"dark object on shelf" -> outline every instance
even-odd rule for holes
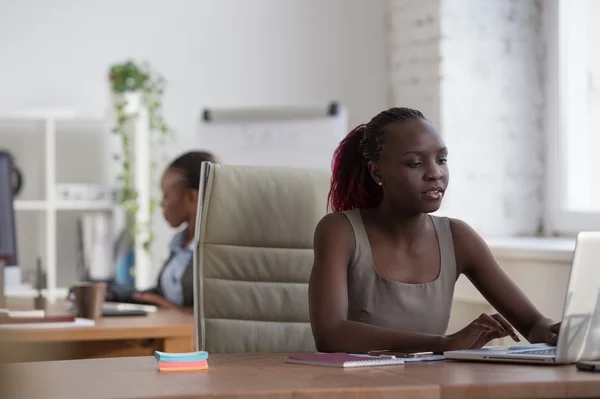
[[[23,179],[23,175],[21,171],[16,165],[17,164],[13,164],[12,171],[12,180],[13,196],[16,197],[21,192],[23,185],[24,181]]]
[[[2,254],[0,254],[0,309],[5,309],[6,307],[6,299],[4,291],[4,275],[5,261],[2,256]]]
[[[45,280],[46,276],[43,270],[41,264],[41,260],[38,256],[36,267],[36,276],[35,287],[37,292],[37,296],[34,300],[34,308],[37,310],[45,310],[46,306],[46,298],[42,295],[42,290],[45,286]]]

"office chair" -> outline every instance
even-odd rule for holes
[[[202,166],[194,249],[195,277],[196,348],[210,353],[315,351],[315,347],[309,323],[308,300],[308,282],[313,261],[313,238],[316,225],[326,213],[326,202],[331,173],[325,171],[248,166],[235,166],[217,165],[206,162]]]

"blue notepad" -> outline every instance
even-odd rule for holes
[[[201,351],[184,353],[168,353],[159,351],[155,351],[154,357],[157,361],[164,362],[193,362],[198,361],[207,360],[209,354],[205,351]]]

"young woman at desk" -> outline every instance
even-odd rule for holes
[[[359,353],[383,349],[442,352],[448,350],[480,348],[493,339],[509,336],[518,341],[513,326],[532,343],[541,342],[556,344],[559,325],[541,314],[502,270],[483,239],[467,224],[459,220],[429,215],[439,209],[449,182],[448,151],[440,135],[419,111],[405,108],[394,108],[381,112],[365,125],[358,126],[341,142],[334,155],[332,181],[329,196],[329,208],[333,211],[320,221],[315,231],[314,248],[315,258],[309,285],[310,318],[317,350]],[[482,315],[457,333],[446,336],[455,283],[460,274],[465,274],[500,314]]]
[[[156,287],[148,291],[134,293],[133,298],[136,302],[153,304],[162,308],[175,309],[190,312],[193,306],[193,255],[194,231],[197,213],[198,189],[200,181],[200,169],[202,162],[207,161],[217,163],[216,157],[207,152],[196,151],[186,153],[174,160],[163,173],[160,184],[163,195],[161,206],[165,219],[173,228],[177,228],[185,224],[185,228],[174,236],[170,245],[170,255],[159,275]]]

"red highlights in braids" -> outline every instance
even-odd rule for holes
[[[362,142],[367,125],[362,124],[353,129],[340,143],[334,153],[332,163],[332,170],[331,187],[328,196],[328,206],[330,211],[337,212],[359,208],[367,208],[376,206],[380,203],[382,196],[382,191],[372,178],[368,169],[368,164],[363,155],[363,147]]]

